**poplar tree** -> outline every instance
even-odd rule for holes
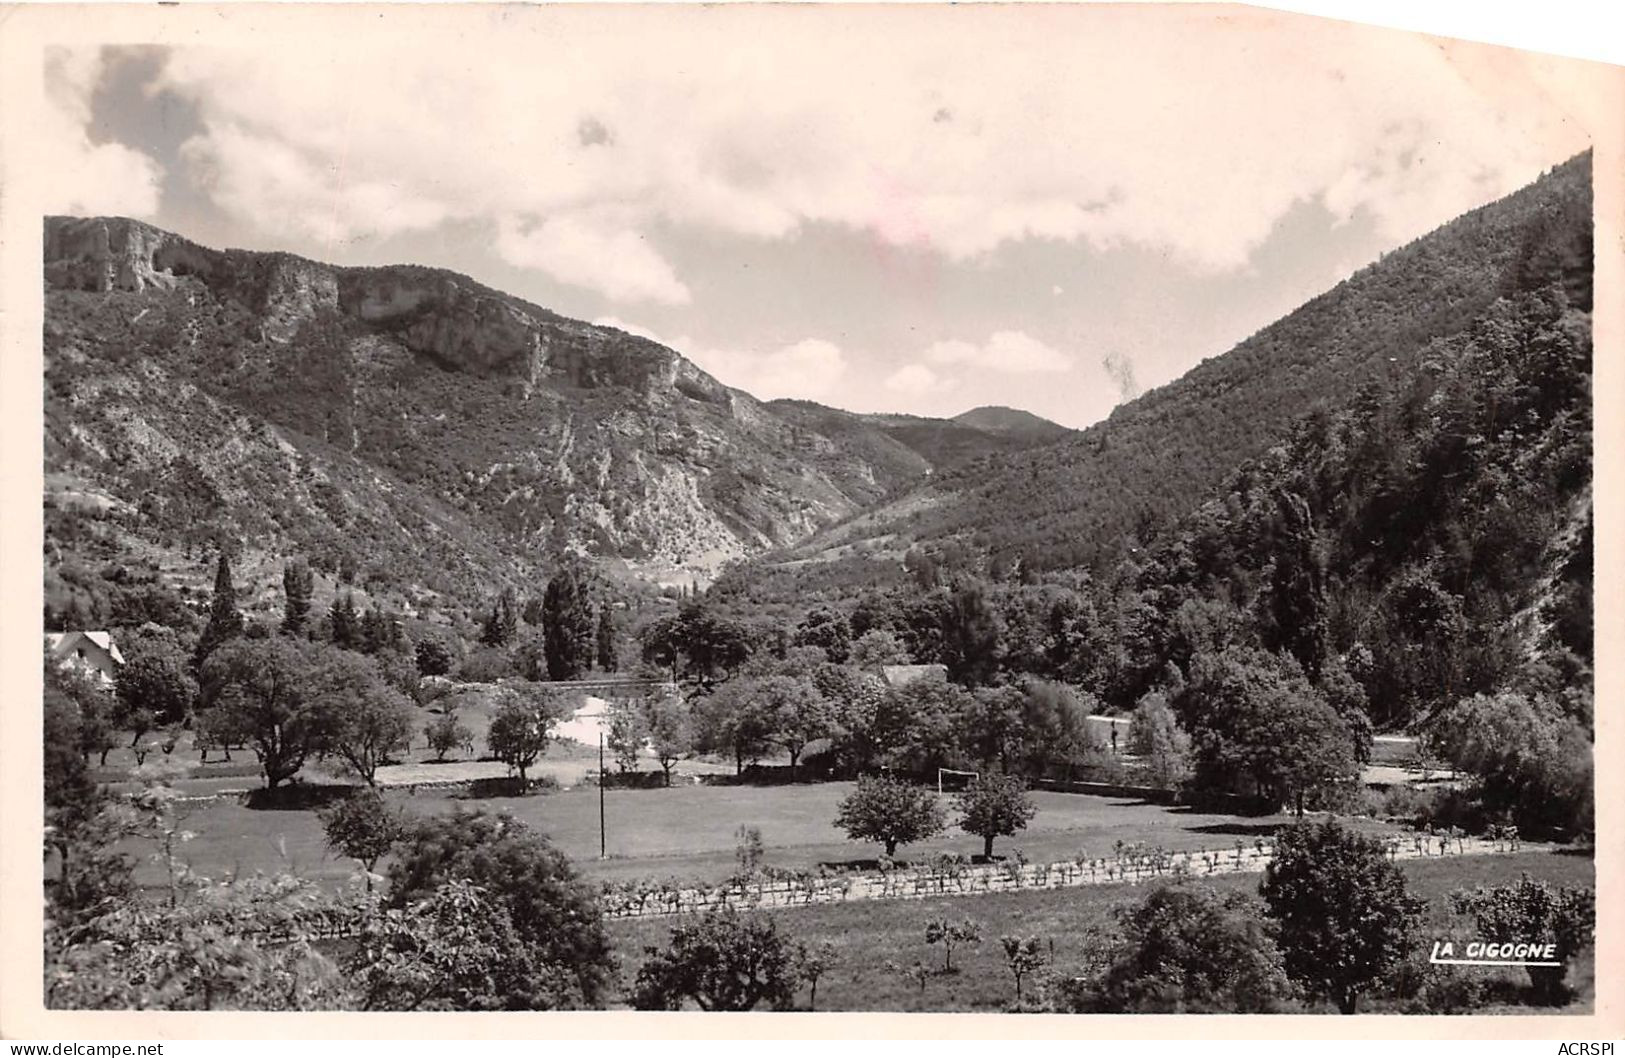
[[[284,565],[283,582],[285,597],[285,613],[281,628],[285,634],[298,635],[304,631],[311,605],[313,590],[313,575],[308,565],[301,560]]]
[[[218,558],[208,622],[199,637],[192,659],[193,672],[200,671],[210,654],[223,643],[242,634],[244,621],[237,607],[228,556],[223,550]]]

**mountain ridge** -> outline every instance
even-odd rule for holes
[[[173,565],[176,548],[252,544],[290,556],[311,553],[325,571],[360,564],[363,578],[401,578],[406,593],[471,595],[490,581],[524,581],[570,554],[595,559],[628,576],[663,583],[707,582],[724,563],[801,540],[821,526],[841,521],[943,466],[944,452],[922,454],[851,412],[790,410],[726,386],[674,350],[637,335],[577,321],[446,270],[415,266],[339,267],[280,252],[209,249],[185,237],[130,218],[50,218],[45,220],[47,467],[60,495],[101,494],[126,514],[117,535]]]
[[[907,577],[911,551],[978,573],[991,570],[1103,570],[1171,524],[1238,467],[1278,442],[1289,424],[1318,405],[1333,410],[1368,382],[1392,399],[1425,368],[1431,345],[1464,330],[1495,301],[1557,282],[1572,305],[1589,312],[1591,297],[1591,154],[1587,152],[1556,166],[1531,185],[1455,219],[1381,258],[1218,356],[1207,358],[1176,380],[1117,407],[1107,419],[1059,440],[948,470],[864,513],[856,523],[840,523],[730,579],[762,597],[805,598],[827,584],[897,583]],[[840,571],[816,570],[820,562],[848,565]],[[763,564],[782,563],[782,576]]]

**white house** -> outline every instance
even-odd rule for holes
[[[75,667],[105,684],[111,684],[124,660],[110,633],[105,631],[72,631],[60,633],[46,633],[45,638],[46,657],[56,661],[61,667]]]

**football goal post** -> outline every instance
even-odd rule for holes
[[[944,791],[944,776],[964,776],[973,782],[980,774],[976,771],[972,771],[938,768],[938,791],[940,796]],[[968,788],[969,782],[963,784]]]

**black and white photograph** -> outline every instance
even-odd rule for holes
[[[11,516],[40,524],[17,566],[6,739],[41,748],[8,776],[6,871],[25,875],[6,936],[43,1016],[92,1012],[605,1012],[1050,1015],[1318,1015],[1332,1033],[1345,1015],[1618,1017],[1619,965],[1601,957],[1599,873],[1614,805],[1598,797],[1599,578],[1594,529],[1594,313],[1619,312],[1618,246],[1597,240],[1600,196],[1619,207],[1620,68],[1555,55],[1260,8],[1206,4],[150,7],[16,47],[41,99],[26,132],[30,196],[9,201],[7,246],[32,263],[13,382],[30,408]]]

